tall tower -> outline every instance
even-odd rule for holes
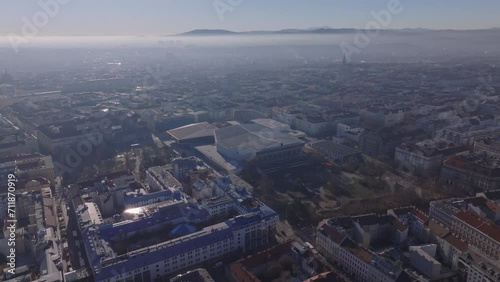
[[[5,70],[5,71],[1,78],[0,79],[0,84],[9,84],[13,83],[13,77],[9,74],[7,70]]]
[[[342,110],[344,110],[344,105],[345,93],[343,92],[342,91],[339,95],[340,106],[340,110],[344,111]]]
[[[344,54],[342,63],[343,65],[347,64],[347,60],[345,54]]]

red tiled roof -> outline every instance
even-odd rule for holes
[[[265,263],[272,260],[278,259],[282,255],[287,252],[291,250],[292,241],[288,241],[288,242],[278,245],[270,249],[256,254],[244,259],[235,262],[230,265],[230,270],[233,275],[237,281],[256,282],[262,281],[252,272],[249,269]]]
[[[405,231],[403,230],[407,229],[407,226],[405,225],[397,219],[395,217],[392,222],[392,224],[396,229],[400,231]]]
[[[329,225],[325,223],[322,225],[321,225],[318,231],[327,237],[331,240],[338,244],[340,244],[344,238],[346,236],[345,235],[336,230]]]
[[[497,242],[500,243],[500,226],[495,225],[495,223],[489,220],[483,219],[469,212],[459,211],[455,216],[455,217],[483,233]]]
[[[292,241],[288,241],[288,242],[278,245],[270,249],[261,252],[242,260],[241,262],[243,266],[251,268],[262,264],[270,260],[279,258],[280,257],[287,252],[291,250]]]
[[[346,250],[350,252],[355,256],[361,260],[365,262],[370,263],[374,256],[371,252],[360,246],[352,240],[348,238],[349,239],[347,239],[343,241],[341,246]]]
[[[416,216],[421,220],[424,222],[427,222],[425,221],[429,220],[429,216],[420,210],[419,209],[415,209],[414,211]]]
[[[372,260],[374,256],[373,254],[361,247],[357,247],[357,248],[351,250],[354,255],[363,261],[367,263],[370,263]]]
[[[464,159],[463,156],[455,156],[443,161],[443,164],[465,170],[471,171],[475,173],[480,174],[491,177],[498,176],[499,170],[498,168],[492,168],[479,164],[470,162]]]
[[[238,281],[258,282],[262,281],[261,280],[257,278],[255,274],[249,271],[241,265],[241,262],[235,262],[230,265],[230,270],[234,277]]]
[[[468,244],[464,241],[460,239],[454,235],[450,233],[443,238],[443,239],[456,248],[462,252],[465,252],[468,248]]]

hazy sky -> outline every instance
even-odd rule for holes
[[[174,34],[195,29],[225,29],[237,31],[254,30],[275,30],[289,28],[303,28],[327,26],[336,28],[347,27],[363,28],[368,21],[373,20],[369,12],[386,9],[388,2],[398,0],[0,0],[0,35],[6,35],[10,33],[21,35],[24,23],[23,18],[32,23],[34,15],[38,15],[42,22],[36,36],[67,35],[151,35]],[[475,29],[500,27],[500,0],[400,0],[404,11],[394,16],[388,28],[411,28],[458,29]],[[40,3],[55,2],[68,2],[60,7],[60,11],[48,17],[48,22],[43,23],[43,10]],[[214,6],[215,2],[231,4],[242,2],[224,13],[218,13]]]

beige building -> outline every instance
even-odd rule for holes
[[[395,148],[395,160],[409,167],[405,169],[413,170],[416,174],[421,175],[425,175],[439,170],[441,163],[442,155],[435,152],[427,152],[417,147],[404,146],[404,144]]]
[[[461,211],[454,215],[454,220],[452,223],[451,230],[457,235],[468,242],[472,246],[478,249],[487,256],[492,259],[500,262],[500,226],[489,220],[483,219],[472,213]]]

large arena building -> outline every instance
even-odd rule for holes
[[[302,152],[304,141],[277,130],[268,128],[258,124],[238,124],[219,129],[215,131],[215,139],[217,150],[224,157],[240,163],[249,162],[253,162],[261,172],[271,172],[286,168],[297,167],[308,163]]]

